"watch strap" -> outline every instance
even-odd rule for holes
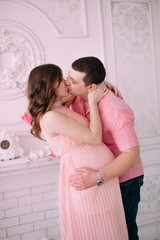
[[[98,186],[100,186],[104,183],[103,179],[102,179],[99,171],[97,169],[96,173],[97,183]]]

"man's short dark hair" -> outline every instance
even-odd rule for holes
[[[94,83],[95,84],[97,84],[103,82],[105,78],[106,74],[106,72],[103,64],[98,58],[94,57],[90,56],[92,57],[83,57],[76,60],[72,63],[72,68],[77,71],[82,72],[83,72],[87,75],[83,78],[84,83],[85,81],[85,86],[87,86]]]

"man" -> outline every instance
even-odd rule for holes
[[[96,185],[100,186],[105,181],[114,177],[119,177],[121,191],[129,237],[130,240],[135,240],[139,239],[138,234],[138,230],[136,222],[136,218],[138,210],[138,205],[140,201],[140,188],[143,184],[143,174],[144,174],[142,162],[140,158],[139,146],[134,127],[134,114],[128,105],[120,98],[116,97],[112,91],[108,90],[107,94],[102,98],[98,105],[100,115],[102,123],[103,133],[103,142],[108,146],[115,156],[115,160],[100,169],[80,168],[76,170],[76,174],[71,176],[69,180],[72,187],[78,190],[83,190]],[[70,94],[76,96],[72,104],[72,109],[89,119],[90,117],[88,102],[88,92],[95,89],[96,85],[104,81],[106,74],[105,69],[101,61],[94,57],[84,57],[73,62],[69,70],[69,74],[66,83]]]

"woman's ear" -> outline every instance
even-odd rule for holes
[[[97,85],[95,84],[91,84],[88,89],[88,93],[91,92],[97,88]]]

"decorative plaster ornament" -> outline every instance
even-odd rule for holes
[[[39,41],[39,40],[33,32],[25,26],[16,22],[7,20],[2,20],[0,23],[0,99],[13,99],[21,97],[26,95],[26,88],[27,84],[28,76],[32,68],[44,62],[44,55],[43,50]]]
[[[14,133],[7,133],[4,129],[1,133],[0,131],[0,161],[10,160],[21,157],[23,156],[24,150],[20,147],[19,146],[19,139],[17,135],[16,137]]]

